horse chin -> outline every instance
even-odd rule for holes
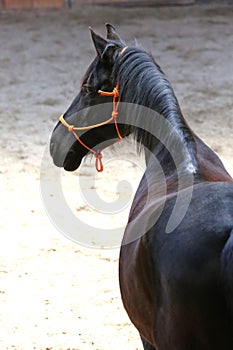
[[[63,164],[63,168],[67,171],[74,171],[78,169],[81,164],[83,157],[80,157],[75,150],[71,148],[66,157]]]

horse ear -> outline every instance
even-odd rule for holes
[[[114,60],[114,55],[116,51],[116,45],[115,45],[112,43],[110,43],[106,40],[97,34],[90,28],[89,27],[91,35],[97,54],[100,60],[105,62],[109,64],[113,64]]]
[[[96,50],[97,54],[101,59],[105,50],[108,43],[107,40],[106,40],[97,34],[89,27],[90,32],[91,34],[92,40]]]
[[[105,26],[106,26],[107,34],[107,39],[112,40],[121,41],[121,39],[119,35],[117,33],[115,28],[112,24],[106,23]]]

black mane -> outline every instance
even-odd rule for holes
[[[182,114],[179,104],[172,87],[160,67],[149,53],[142,49],[137,47],[128,47],[122,56],[120,55],[114,66],[113,73],[113,77],[115,77],[115,81],[119,83],[120,98],[122,102],[129,102],[138,105],[145,106],[161,115],[170,122],[181,136],[184,142],[187,141],[192,142],[192,136],[190,133],[190,129],[182,115]],[[143,130],[136,128],[131,130],[135,139],[140,143],[139,148],[140,150],[140,145],[145,145],[149,148],[154,147],[155,137]],[[142,118],[145,125],[147,122],[146,118]],[[137,117],[141,117],[139,114]]]
[[[144,50],[136,47],[127,48],[127,49],[123,56],[119,58],[117,70],[118,70],[118,76],[120,91],[122,92],[121,99],[122,101],[136,103],[151,108],[161,114],[166,118],[171,117],[171,114],[181,113],[180,110],[179,104],[176,98],[173,90],[169,82],[160,67],[155,61],[151,55]],[[126,88],[131,86],[131,89]]]

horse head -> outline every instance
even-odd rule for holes
[[[114,123],[114,118],[110,118],[109,123],[102,122],[107,119],[106,114],[111,115],[112,102],[115,102],[115,109],[117,108],[118,98],[118,91],[116,90],[117,82],[116,74],[113,73],[115,63],[125,48],[125,45],[111,24],[106,24],[107,37],[106,39],[97,34],[90,28],[90,32],[96,53],[96,57],[90,65],[82,79],[80,91],[66,112],[60,118],[52,133],[50,145],[50,152],[56,166],[63,167],[69,171],[74,171],[79,167],[84,156],[91,151],[97,158],[100,157],[100,150],[114,143],[120,135],[125,136],[123,126]],[[116,127],[118,129],[118,137],[116,132]],[[103,92],[110,92],[109,94]]]

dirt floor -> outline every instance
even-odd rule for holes
[[[233,58],[232,7],[224,5],[125,9],[125,8],[84,6],[55,12],[0,13],[0,72],[1,92],[0,107],[1,129],[0,147],[1,153],[0,181],[1,191],[0,300],[1,304],[0,325],[0,349],[37,350],[53,349],[58,350],[110,350],[142,349],[137,331],[131,324],[121,303],[118,284],[118,248],[105,250],[93,249],[74,243],[59,232],[49,219],[40,191],[41,180],[48,169],[48,179],[52,182],[53,165],[45,150],[52,130],[59,115],[64,112],[79,89],[79,82],[94,54],[88,31],[89,24],[98,32],[104,34],[104,22],[114,23],[127,43],[134,43],[135,39],[151,52],[166,73],[174,88],[185,116],[192,127],[220,156],[230,173],[233,174],[233,149],[232,145],[233,115]],[[94,186],[109,200],[115,200],[116,190],[119,179],[132,180],[132,191],[142,173],[139,160],[131,158],[130,144],[122,147],[120,157],[116,150],[114,156],[120,164],[112,163],[110,153],[106,152],[109,158],[104,174],[97,178],[93,178],[93,161],[86,161],[78,173],[87,187]],[[120,214],[106,215],[92,208],[76,193],[77,175],[61,172],[65,195],[70,201],[72,210],[81,215],[83,221],[108,228],[119,227],[122,234],[130,204]],[[84,234],[80,239],[81,244],[89,245]],[[46,157],[46,168],[41,165]]]

